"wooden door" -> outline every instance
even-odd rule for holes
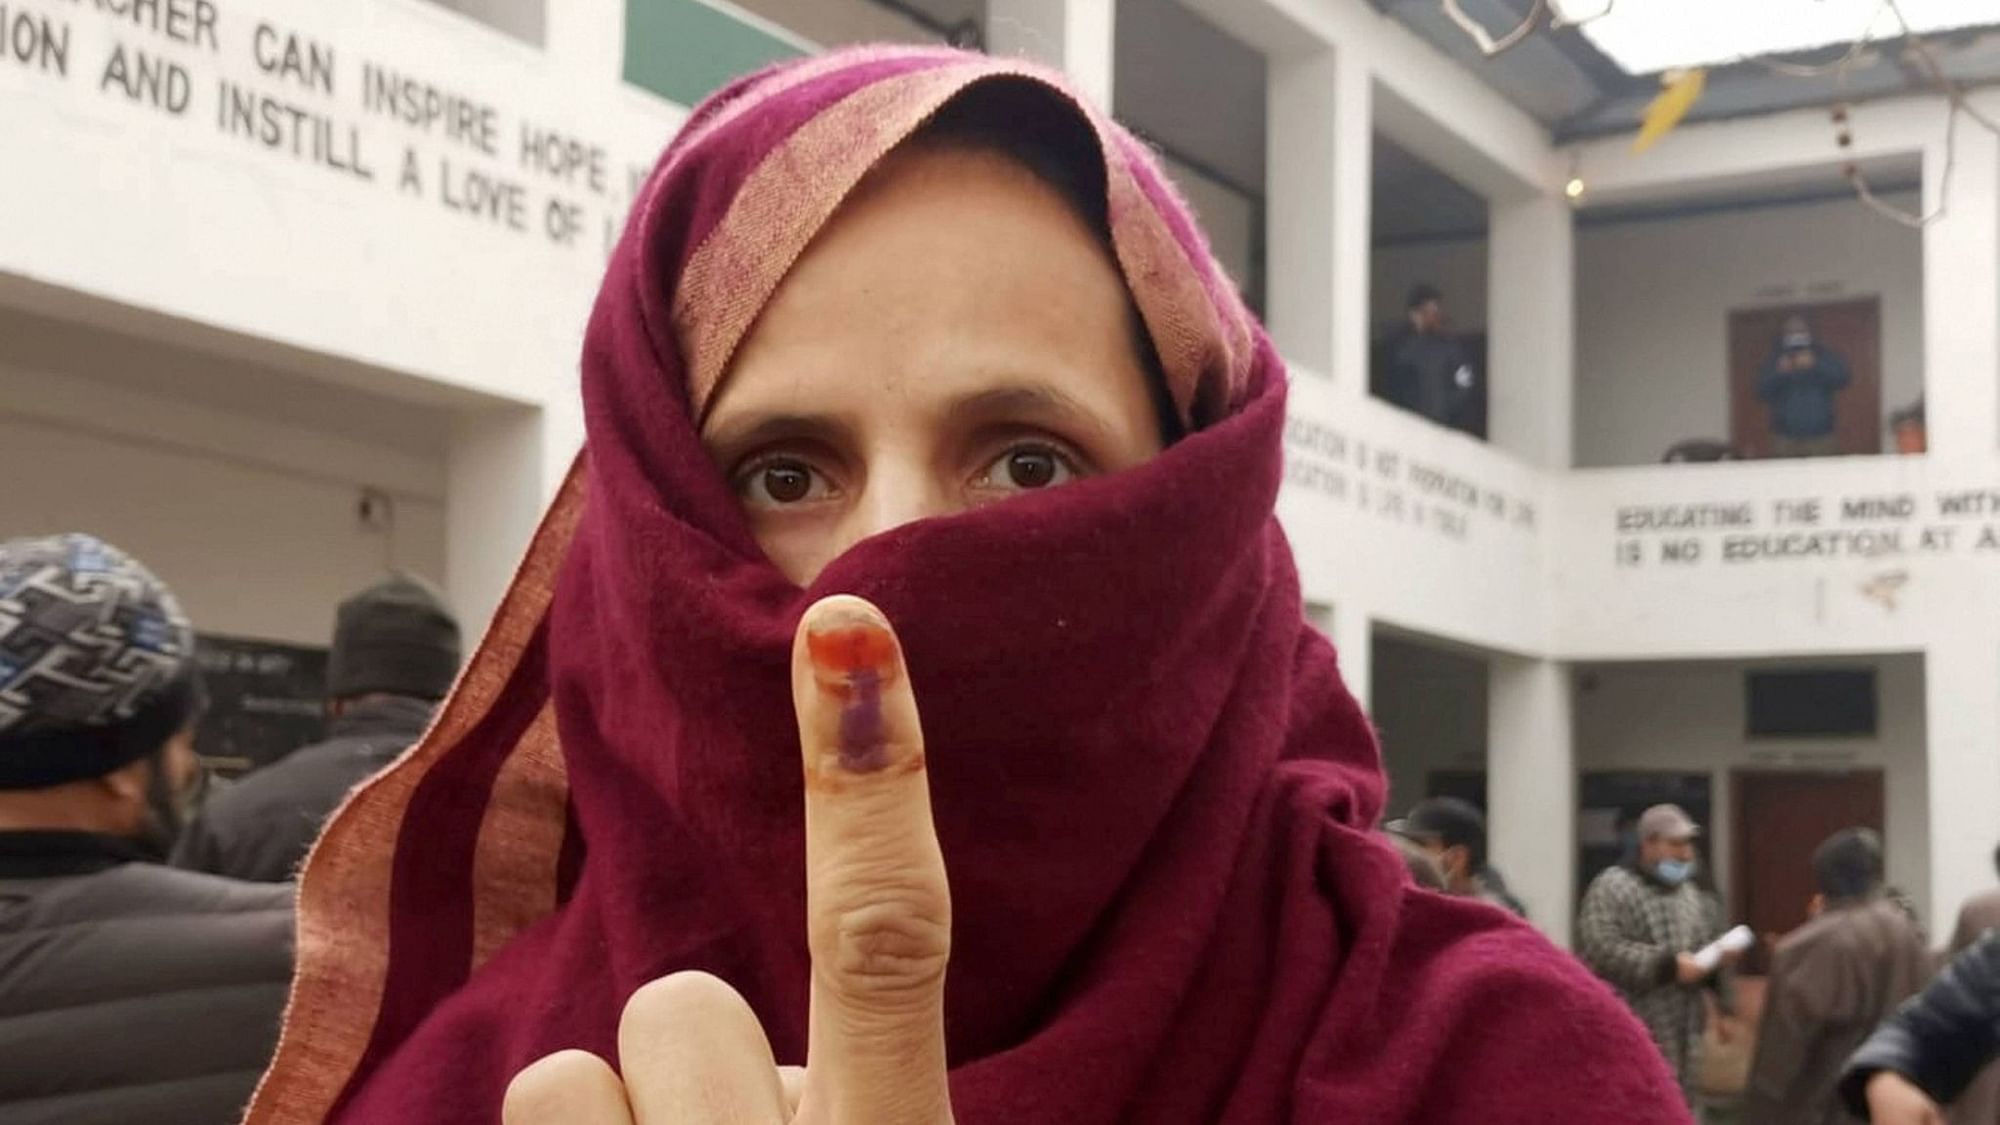
[[[1786,933],[1807,920],[1808,906],[1817,889],[1810,860],[1816,848],[1834,832],[1851,827],[1868,827],[1880,832],[1884,825],[1884,782],[1881,770],[1860,770],[1844,772],[1736,771],[1732,774],[1733,838],[1732,918],[1747,923],[1760,938]],[[1761,941],[1745,970],[1763,973],[1769,949]]]
[[[1841,454],[1880,454],[1882,446],[1880,299],[1873,297],[1836,302],[1737,310],[1729,313],[1731,440],[1740,455],[1754,459],[1772,456],[1770,409],[1756,395],[1756,380],[1771,356],[1785,319],[1795,314],[1807,317],[1817,343],[1839,354],[1850,367],[1852,382],[1836,396],[1836,437]]]

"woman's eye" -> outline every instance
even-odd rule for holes
[[[773,458],[754,463],[738,474],[735,486],[747,505],[761,507],[780,507],[824,498],[832,492],[830,482],[807,462],[794,458]]]
[[[1045,444],[1017,445],[1007,450],[984,471],[978,483],[983,487],[1004,491],[1020,491],[1041,489],[1068,483],[1079,475],[1073,461],[1059,450]]]

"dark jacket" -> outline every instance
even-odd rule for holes
[[[1892,900],[1880,896],[1831,907],[1784,938],[1777,947],[1742,1109],[1742,1119],[1765,1125],[1837,1125],[1848,1120],[1835,1089],[1849,1056],[1886,1016],[1928,980],[1933,962],[1921,932]]]
[[[1865,1085],[1878,1071],[1891,1070],[1903,1075],[1941,1104],[1954,1103],[1978,1073],[2000,1050],[2000,930],[1988,933],[1950,963],[1931,985],[1904,1004],[1870,1036],[1849,1062],[1840,1084],[1840,1093],[1852,1112],[1866,1120]]]
[[[1439,423],[1462,428],[1466,423],[1476,378],[1462,343],[1450,334],[1421,332],[1406,324],[1390,332],[1378,345],[1374,363],[1377,396]]]
[[[1835,397],[1851,380],[1850,368],[1837,353],[1817,344],[1805,349],[1811,356],[1810,365],[1801,370],[1779,371],[1779,363],[1789,352],[1780,348],[1766,363],[1757,382],[1757,396],[1770,406],[1773,433],[1781,437],[1806,439],[1827,437],[1835,431]]]
[[[1953,1125],[2000,1125],[2000,1064],[1989,1064],[1951,1107],[1949,1117]],[[2000,888],[1976,894],[1962,905],[1947,954],[1952,957],[1970,947],[1990,930],[2000,927]]]
[[[422,735],[435,708],[431,703],[406,697],[385,696],[363,699],[331,722],[329,740],[298,750],[214,795],[181,840],[172,860],[176,866],[262,882],[280,882],[292,879],[327,819],[356,785],[385,767]]]
[[[0,832],[0,1122],[17,1125],[227,1125],[236,1121],[274,1047],[292,965],[292,909],[289,888],[244,883],[141,861],[129,843],[85,832]]]

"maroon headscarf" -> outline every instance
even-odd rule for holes
[[[425,741],[347,803],[310,859],[301,889],[301,966],[281,1046],[249,1121],[494,1122],[510,1076],[542,1054],[577,1046],[615,1060],[615,1025],[626,997],[661,973],[702,968],[732,983],[758,1012],[780,1062],[804,1062],[808,987],[801,781],[789,678],[790,641],[804,607],[835,591],[865,595],[897,626],[923,716],[937,827],[949,873],[955,923],[946,1008],[953,1106],[961,1124],[1686,1121],[1678,1091],[1639,1025],[1572,959],[1499,910],[1413,889],[1397,852],[1371,835],[1384,795],[1377,746],[1326,641],[1305,624],[1290,551],[1273,513],[1280,476],[1285,374],[1144,147],[1033,67],[943,50],[876,49],[813,59],[742,80],[702,106],[661,160],[609,268],[582,358],[588,441],[484,643]],[[1140,468],[893,530],[856,545],[801,591],[767,561],[692,423],[759,310],[845,194],[894,147],[969,89],[1000,84],[1061,104],[1098,142],[1112,245],[1189,435]]]

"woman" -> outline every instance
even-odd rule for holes
[[[426,741],[352,799],[317,847],[302,882],[302,964],[284,1039],[249,1121],[496,1121],[509,1080],[532,1063],[509,1117],[534,1121],[763,1121],[792,1113],[775,1065],[808,1062],[799,1121],[900,1122],[1685,1121],[1670,1079],[1633,1021],[1573,962],[1500,913],[1411,889],[1398,854],[1372,834],[1384,788],[1375,743],[1323,640],[1305,624],[1288,547],[1272,513],[1281,469],[1284,372],[1145,149],[1038,70],[944,50],[878,49],[795,63],[735,83],[698,110],[658,166],[609,269],[583,356],[588,441],[480,651]]]

